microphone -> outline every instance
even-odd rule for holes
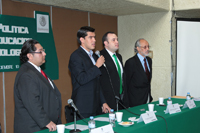
[[[88,123],[88,120],[83,117],[78,110],[78,109],[73,102],[73,100],[72,99],[68,99],[68,104],[70,104],[78,114],[81,118],[82,117],[84,122],[87,123]]]
[[[116,101],[117,100],[119,100],[121,99],[117,96],[115,96]]]
[[[99,57],[100,57],[100,53],[97,49],[97,51],[95,51],[95,54]]]
[[[75,110],[76,111],[79,113],[78,109],[77,108],[73,102],[73,100],[72,99],[68,99],[68,104],[70,104]]]
[[[101,56],[99,51],[98,50],[94,53],[99,57]],[[104,65],[103,63],[104,67],[106,67],[105,62]]]
[[[118,111],[118,105],[120,98],[119,97],[115,95],[116,102],[117,108],[117,113]]]
[[[76,111],[79,115],[80,114],[77,108],[73,102],[73,100],[72,99],[68,99],[68,104],[69,104],[73,107],[75,111],[74,112],[74,129],[70,130],[70,133],[78,133],[82,131],[78,129],[76,127]]]

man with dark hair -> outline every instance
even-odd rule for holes
[[[21,50],[20,59],[23,64],[21,66],[17,74],[15,79],[14,90],[15,110],[14,121],[14,133],[30,133],[42,130],[47,128],[51,131],[56,131],[56,124],[61,124],[61,95],[59,91],[51,79],[41,70],[40,66],[45,62],[45,58],[46,54],[43,48],[38,41],[32,39],[26,41],[23,45]]]
[[[135,49],[136,55],[126,61],[125,66],[126,79],[128,91],[129,99],[129,103],[130,107],[133,107],[139,105],[148,103],[152,101],[153,99],[151,95],[151,86],[150,84],[152,76],[152,59],[148,57],[149,51],[149,44],[145,39],[141,38],[142,39],[138,39],[135,44]]]
[[[102,89],[104,96],[108,104],[111,108],[115,110],[119,109],[123,109],[123,107],[118,102],[118,99],[124,106],[128,107],[128,101],[127,92],[125,84],[123,67],[122,56],[116,52],[119,48],[118,38],[116,34],[113,32],[108,32],[104,34],[102,38],[102,41],[104,48],[101,52],[100,50],[101,55],[103,55],[105,59],[105,66],[107,67],[102,66],[100,69],[102,73],[101,77],[100,78]],[[117,103],[118,103],[118,107],[117,108]]]
[[[92,50],[95,49],[95,29],[92,28],[87,26],[84,26],[79,29],[77,33],[77,39],[80,45],[80,47],[71,54],[68,67],[71,73],[71,76],[73,88],[71,99],[72,98],[82,116],[86,118],[92,115],[94,116],[100,114],[101,112],[101,108],[102,106],[102,111],[105,113],[109,111],[110,109],[106,102],[102,93],[101,90],[99,79],[101,72],[99,69],[103,64],[105,60],[103,56],[99,57],[99,58],[95,55],[94,55]],[[83,118],[78,118],[81,119]]]

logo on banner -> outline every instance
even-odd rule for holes
[[[37,14],[37,20],[36,18],[37,22],[37,32],[40,33],[49,33],[49,15]]]
[[[30,39],[34,39],[40,42],[40,43],[45,49],[45,53],[51,53],[47,55],[45,59],[46,61],[44,65],[42,66],[45,71],[51,79],[58,79],[59,75],[57,55],[56,51],[55,46],[51,24],[49,18],[50,18],[48,13],[44,12],[36,11],[34,11],[34,18],[22,17],[6,15],[1,15],[0,13],[0,72],[3,72],[18,71],[21,65],[20,58],[21,49],[24,42]]]

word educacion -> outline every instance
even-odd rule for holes
[[[27,40],[32,39],[30,38],[23,38],[9,37],[0,37],[0,44],[16,44],[21,45]]]

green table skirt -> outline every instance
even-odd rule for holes
[[[150,123],[146,124],[143,122],[138,123],[136,122],[132,125],[128,127],[124,127],[120,125],[116,122],[116,126],[112,129],[117,133],[168,133],[200,133],[200,121],[199,123],[200,117],[200,103],[199,101],[195,102],[196,106],[195,108],[191,109],[188,108],[184,109],[181,108],[181,112],[173,114],[165,114],[164,110],[166,110],[166,106],[157,106],[158,102],[157,100],[156,102],[152,102],[154,105],[154,110],[158,112],[154,113],[156,114],[158,120]],[[130,108],[129,109],[130,111],[140,115],[140,114],[144,113],[148,110],[148,106],[149,105],[146,104],[138,106]],[[125,110],[120,110],[120,112],[123,112],[123,116],[122,120],[127,122],[129,117],[134,117],[139,118],[139,116],[131,113],[124,109]],[[186,100],[182,99],[172,98],[173,105],[175,103],[184,104]],[[105,125],[109,124],[109,122],[94,121],[96,122],[96,127],[104,126]],[[77,124],[88,125],[83,120],[79,120],[78,122],[77,120]],[[49,133],[48,129],[40,131],[35,133]],[[102,114],[104,115],[95,116],[95,118],[98,117],[108,117],[108,114]],[[69,133],[70,129],[65,129],[65,133]],[[90,131],[86,130],[85,130],[81,132],[83,133],[87,133]],[[165,99],[163,103],[167,104],[167,99]],[[73,122],[65,124],[65,125],[69,125],[74,123]],[[55,132],[50,132],[53,133],[57,133],[57,131],[53,131]],[[145,111],[141,111],[141,109],[145,109]],[[89,118],[86,119],[89,120]]]

